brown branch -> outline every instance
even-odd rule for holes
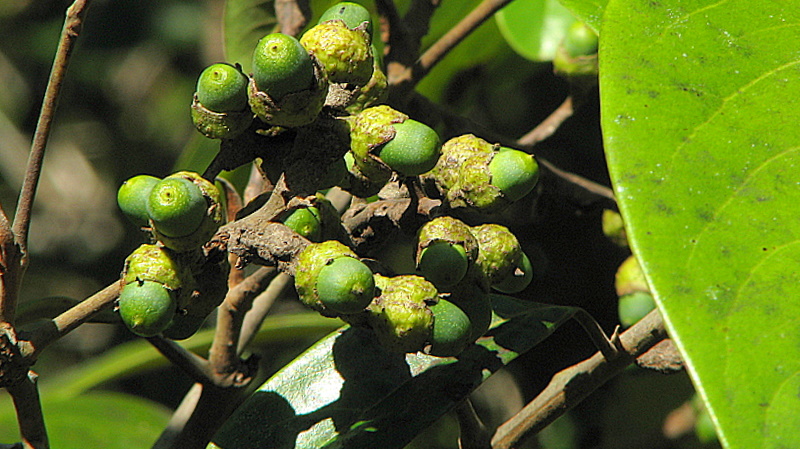
[[[223,302],[218,308],[216,332],[212,346],[209,351],[209,360],[214,382],[217,386],[225,387],[238,384],[245,378],[250,378],[250,373],[241,373],[242,366],[238,350],[241,329],[245,317],[251,309],[254,300],[269,284],[277,274],[277,270],[273,267],[262,267],[228,292]]]
[[[571,95],[566,98],[562,104],[532,130],[527,133],[518,139],[517,144],[523,146],[532,147],[553,135],[564,122],[575,113],[573,98]]]
[[[73,330],[80,325],[86,322],[103,309],[113,306],[114,302],[118,297],[121,286],[119,282],[114,282],[108,286],[50,321],[47,325],[41,326],[32,331],[28,341],[20,341],[22,355],[34,361],[45,347]]]
[[[22,437],[22,447],[26,449],[49,449],[49,443],[42,411],[37,384],[37,375],[30,370],[27,375],[21,382],[8,386],[7,390],[11,396],[14,404],[20,428],[20,433]]]
[[[667,336],[662,318],[659,311],[655,310],[620,336],[622,350],[616,358],[608,359],[599,352],[585,360],[556,374],[547,387],[518,413],[497,429],[492,440],[492,449],[508,449],[515,447],[528,437],[534,435],[577,404],[610,379],[618,374],[639,357]]]
[[[14,232],[23,253],[23,264],[26,258],[28,234],[34,198],[40,176],[44,154],[64,78],[66,73],[70,57],[83,25],[83,20],[87,12],[90,0],[76,0],[73,4],[68,8],[58,47],[46,90],[38,122],[34,135],[28,162],[28,166],[20,195],[14,221]]]
[[[275,300],[284,292],[286,288],[293,285],[294,278],[279,272],[270,283],[267,289],[255,298],[252,309],[246,315],[242,325],[237,351],[240,355],[257,334],[267,314]]]
[[[156,336],[147,338],[148,342],[152,345],[167,359],[172,363],[184,371],[192,379],[197,382],[208,383],[212,376],[208,361],[186,349],[175,341],[159,336]]]

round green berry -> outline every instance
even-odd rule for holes
[[[640,291],[621,296],[618,303],[618,316],[623,327],[629,327],[636,323],[649,313],[656,307],[654,299],[650,293]]]
[[[122,288],[119,298],[119,312],[122,320],[129,329],[137,335],[144,337],[152,337],[163,331],[170,323],[176,312],[177,304],[175,294],[158,282],[150,281],[130,282]]]
[[[135,224],[142,226],[147,225],[149,218],[147,211],[147,202],[152,189],[161,179],[148,175],[137,175],[127,180],[122,184],[117,193],[117,203],[122,212]]]
[[[521,292],[523,290],[529,285],[533,278],[533,268],[529,258],[523,251],[521,255],[520,261],[516,269],[510,273],[505,277],[492,285],[492,288],[500,292],[510,294]]]
[[[361,25],[365,22],[367,23],[366,28],[367,33],[372,36],[373,27],[370,12],[363,6],[357,3],[351,2],[340,2],[327,9],[321,16],[318,23],[322,23],[331,20],[342,20],[348,28],[353,29]]]
[[[321,240],[322,230],[321,218],[319,209],[315,207],[307,207],[294,210],[287,217],[282,220],[284,224],[290,228],[295,232],[308,239],[317,242]]]
[[[434,242],[422,250],[419,260],[418,267],[423,276],[436,286],[438,289],[450,287],[461,281],[467,273],[469,262],[465,249],[462,245],[440,240]]]
[[[372,271],[362,262],[357,259],[345,256],[334,259],[319,271],[316,286],[320,302],[327,308],[343,314],[356,313],[364,310],[372,300],[375,292],[375,283]]]
[[[295,37],[279,33],[273,33],[262,38],[258,43],[254,52],[252,64],[254,81],[259,90],[266,93],[276,101],[288,94],[305,90],[311,87],[314,76],[314,68],[310,55]]]
[[[569,28],[563,42],[563,46],[567,53],[572,57],[587,56],[596,54],[598,50],[598,35],[589,27],[581,22],[575,22]]]
[[[247,87],[248,79],[238,68],[224,63],[218,63],[207,67],[198,78],[197,87],[197,94],[198,100],[206,109],[216,112],[224,112],[243,111],[247,106]]]
[[[513,202],[519,200],[530,192],[537,183],[539,175],[539,167],[533,156],[522,151],[511,149],[504,149],[496,153],[489,164],[489,170],[491,174],[491,184],[498,188],[509,201]]]
[[[432,334],[430,342],[430,346],[427,352],[432,355],[442,357],[459,355],[471,341],[472,331],[472,323],[468,315],[456,304],[447,300],[441,299],[438,303],[430,307],[434,318]]]
[[[392,170],[406,176],[416,176],[430,171],[436,164],[441,154],[441,144],[438,134],[430,127],[420,122],[408,119],[401,123],[392,124],[396,133],[393,139],[381,146],[378,150],[377,154]]]
[[[206,217],[208,205],[202,191],[196,184],[189,180],[181,177],[170,177],[159,181],[153,188],[147,201],[147,212],[153,225],[158,232],[168,237],[183,237],[191,234],[198,229]]]

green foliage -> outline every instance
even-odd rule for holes
[[[557,48],[566,35],[568,29],[575,19],[571,13],[556,0],[516,0],[498,12],[495,16],[499,28],[504,38],[515,51],[524,57],[534,61],[548,61],[554,58]]]
[[[796,53],[788,43],[800,39],[800,16],[781,2],[758,3],[735,1],[713,4],[700,1],[611,1],[607,6],[601,29],[600,75],[603,130],[611,174],[632,247],[639,259],[671,334],[689,364],[693,380],[719,427],[722,444],[731,448],[800,446],[800,436],[787,411],[800,409],[796,388],[800,362],[793,355],[800,344],[799,304],[789,299],[797,294],[800,229],[797,224],[800,205],[794,168],[798,161],[797,151],[800,86],[791,81],[799,76]]]

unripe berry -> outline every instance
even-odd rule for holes
[[[176,312],[177,302],[174,293],[162,284],[152,281],[131,282],[122,288],[119,298],[119,312],[123,322],[135,334],[144,337],[152,337],[162,332],[170,323]]]
[[[519,265],[522,256],[522,252],[518,239],[506,227],[496,224],[483,224],[472,228],[472,232],[479,244],[479,250],[476,264],[484,279],[489,285],[493,285],[503,280],[512,273]]]
[[[489,170],[491,174],[491,184],[498,188],[510,202],[517,201],[529,193],[537,183],[539,176],[539,167],[533,156],[524,152],[517,150],[505,148],[501,148],[494,156],[489,164]]]
[[[430,307],[434,317],[433,329],[429,347],[425,351],[431,355],[443,357],[459,355],[471,341],[472,331],[472,323],[468,315],[457,305],[447,300],[441,299],[438,303]]]
[[[314,242],[318,242],[322,235],[322,226],[319,208],[311,206],[297,209],[293,211],[286,217],[282,220],[284,224],[300,235]]]
[[[373,300],[368,307],[367,323],[372,327],[382,345],[389,351],[405,353],[421,351],[430,338],[433,325],[433,315],[427,304],[438,301],[438,293],[434,286],[422,277],[411,275],[403,275],[389,278],[375,274],[376,285],[381,295]]]
[[[260,39],[252,56],[253,78],[259,90],[265,92],[275,100],[279,100],[287,94],[305,90],[311,87],[314,76],[314,68],[309,54],[296,38],[282,33],[272,33]]]
[[[372,36],[373,26],[371,16],[368,10],[360,4],[352,2],[340,2],[327,9],[321,16],[318,23],[322,23],[331,20],[341,20],[348,28],[353,29],[361,26],[366,23],[365,28],[369,36]]]
[[[238,68],[224,63],[218,63],[210,66],[203,70],[198,79],[196,92],[199,102],[206,108],[215,112],[224,112],[243,111],[247,106],[247,87],[248,79]]]
[[[327,308],[335,312],[346,314],[361,312],[367,307],[372,300],[375,292],[375,284],[372,271],[362,262],[355,258],[344,256],[333,260],[319,271],[317,279],[316,287],[320,302]]]
[[[589,27],[581,22],[575,22],[569,28],[562,44],[568,55],[572,57],[588,56],[596,54],[598,50],[598,35]]]
[[[147,211],[147,203],[151,190],[161,179],[148,175],[137,175],[125,181],[120,187],[117,193],[117,203],[123,213],[135,224],[141,226],[146,226],[148,222],[149,218]]]
[[[153,225],[158,232],[168,237],[180,237],[187,236],[195,232],[200,226],[205,218],[208,205],[202,191],[193,182],[181,177],[169,177],[158,182],[153,188],[148,199],[147,211]]]
[[[618,315],[620,322],[624,328],[629,327],[638,322],[653,310],[656,306],[654,299],[650,293],[644,292],[635,292],[619,297],[618,306]]]
[[[357,258],[356,254],[348,247],[335,240],[330,240],[319,243],[313,243],[309,245],[297,256],[295,264],[295,287],[299,298],[302,303],[326,316],[338,316],[338,312],[329,310],[321,300],[317,288],[317,283],[320,271],[333,261],[341,257]]]
[[[439,289],[451,287],[461,281],[467,273],[469,265],[469,259],[463,246],[440,240],[433,243],[422,250],[419,257],[418,267],[423,276],[430,281]]]
[[[510,294],[521,292],[523,290],[530,284],[533,278],[533,268],[529,258],[524,252],[522,252],[519,264],[512,272],[492,285],[492,288],[500,292]]]
[[[358,86],[364,85],[370,80],[373,70],[373,58],[370,38],[365,30],[357,29],[353,30],[349,28],[341,21],[328,21],[317,25],[304,33],[300,40],[303,47],[320,62],[330,83],[343,83]]]
[[[416,176],[428,172],[436,165],[441,153],[441,146],[438,134],[430,127],[420,122],[411,119],[407,119],[400,123],[394,123],[395,136],[388,142],[377,148],[376,154],[394,171],[406,176]]]

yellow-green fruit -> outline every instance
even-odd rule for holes
[[[472,323],[469,317],[458,305],[443,299],[436,304],[430,307],[434,317],[433,329],[429,348],[425,351],[431,355],[443,357],[455,356],[461,353],[471,341],[472,331]]]
[[[197,82],[197,99],[206,108],[215,112],[224,112],[243,111],[247,106],[247,88],[248,78],[236,67],[221,62],[208,67],[201,72]]]
[[[148,175],[137,175],[126,180],[120,187],[117,193],[117,199],[118,205],[122,212],[135,224],[141,226],[147,226],[149,218],[147,211],[147,204],[148,198],[152,189],[161,179]]]
[[[279,100],[287,94],[297,92],[311,88],[314,75],[313,64],[309,54],[296,38],[282,33],[273,33],[264,37],[257,43],[252,62],[253,72],[253,78],[259,90],[266,93],[275,100]]]
[[[388,142],[376,148],[376,154],[394,171],[406,176],[416,176],[428,172],[436,165],[441,153],[441,146],[438,134],[430,127],[420,122],[407,118],[404,122],[394,124],[395,136]]]
[[[147,204],[147,213],[158,232],[168,237],[182,237],[194,233],[201,225],[206,215],[207,203],[200,188],[190,181],[183,178],[166,178],[154,185],[150,193]]]
[[[343,21],[334,20],[318,24],[303,34],[300,41],[303,47],[321,63],[329,81],[333,83],[347,83],[359,86],[364,85],[371,79],[373,68],[373,57],[369,37],[366,31],[358,29],[353,30],[347,27]]]
[[[122,320],[131,331],[137,335],[144,337],[152,337],[162,332],[170,323],[176,312],[177,302],[174,293],[162,284],[152,281],[131,282],[122,288],[119,299],[119,312]]]
[[[497,224],[484,224],[472,228],[472,232],[479,244],[479,250],[476,265],[489,285],[496,284],[504,279],[518,267],[522,256],[522,251],[516,236],[505,227]]]
[[[326,316],[337,316],[338,313],[330,310],[321,302],[317,290],[317,282],[320,271],[333,260],[345,256],[353,258],[358,257],[351,249],[334,239],[319,243],[313,243],[307,246],[298,256],[295,263],[295,288],[302,303]]]
[[[391,177],[392,169],[376,155],[379,148],[393,139],[397,133],[393,125],[406,121],[408,116],[385,105],[380,105],[365,109],[357,115],[345,118],[350,128],[351,151],[358,172],[371,181],[382,186]],[[355,171],[351,168],[351,173]]]
[[[533,278],[533,268],[529,258],[524,252],[522,252],[519,264],[514,270],[505,277],[492,284],[492,288],[500,292],[510,294],[521,292],[530,284]]]
[[[284,224],[300,235],[314,242],[318,242],[322,235],[322,226],[320,212],[318,208],[312,206],[297,209],[293,211],[286,217],[282,220]]]
[[[518,150],[501,148],[494,156],[489,164],[489,170],[491,174],[491,184],[498,188],[509,201],[513,202],[519,200],[530,192],[537,183],[539,176],[539,167],[533,156],[524,152]]]
[[[418,267],[423,276],[435,285],[439,289],[451,287],[461,281],[467,273],[469,265],[469,259],[463,246],[440,240],[433,243],[422,250],[419,257]]]
[[[363,6],[357,3],[351,2],[339,2],[328,9],[322,14],[318,22],[321,23],[331,20],[341,20],[348,28],[353,29],[364,26],[369,36],[372,36],[372,20],[369,11]]]
[[[652,311],[656,306],[654,299],[650,293],[644,292],[636,292],[619,297],[618,306],[618,315],[620,322],[624,328],[629,327],[636,323]]]
[[[435,287],[422,277],[411,275],[403,275],[389,278],[375,274],[375,280],[380,296],[374,299],[368,308],[367,324],[373,328],[379,341],[388,351],[404,353],[421,351],[430,338],[433,326],[433,315],[427,304],[438,301],[438,293]]]
[[[598,50],[598,35],[589,27],[581,22],[575,22],[569,28],[562,44],[568,55],[572,57],[587,56],[596,54]]]
[[[136,282],[147,281],[153,281],[163,285],[171,291],[176,291],[182,288],[187,281],[191,284],[191,274],[178,254],[166,248],[157,245],[142,244],[126,258],[123,270],[122,281],[124,285]]]
[[[318,274],[316,287],[319,300],[327,309],[344,314],[350,314],[363,311],[371,302],[375,292],[375,284],[372,271],[362,262],[355,258],[344,256],[335,259],[321,269]]]

